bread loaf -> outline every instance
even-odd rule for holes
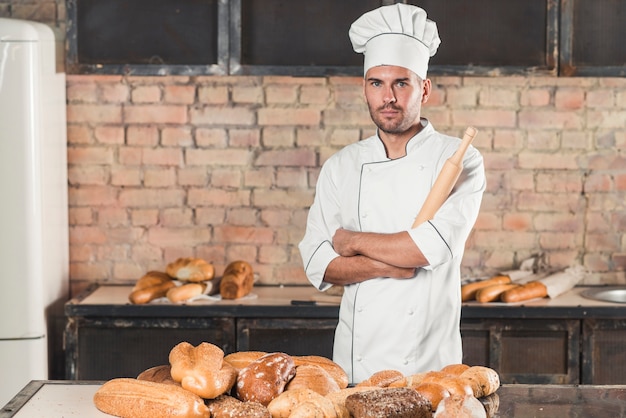
[[[165,273],[154,271],[150,271],[139,279],[131,290],[129,297],[129,301],[134,304],[145,304],[162,297],[165,297],[168,290],[176,286],[175,285],[174,281]]]
[[[433,417],[434,418],[486,418],[486,412],[482,404],[473,396],[469,395],[464,397],[456,396],[451,396],[443,399],[440,403]]]
[[[289,418],[338,418],[337,412],[333,403],[328,399],[320,395],[320,396],[304,402],[297,405],[289,416]]]
[[[404,378],[404,375],[400,372],[396,370],[382,370],[373,374],[367,379],[357,384],[356,386],[362,386],[387,387],[395,381]]]
[[[215,272],[214,266],[201,258],[189,257],[180,258],[166,266],[166,271],[169,276],[176,279],[187,282],[201,282],[213,279]]]
[[[441,371],[445,373],[455,375],[459,375],[461,374],[470,367],[469,365],[465,364],[451,364],[442,368]]]
[[[180,386],[180,383],[175,381],[171,376],[171,365],[160,365],[148,369],[140,373],[137,377],[138,380],[143,380],[155,382],[160,383],[172,384]]]
[[[348,396],[358,392],[362,392],[380,389],[381,388],[375,387],[360,386],[358,387],[350,387],[342,389],[338,391],[329,393],[325,397],[331,400],[335,406],[335,409],[337,412],[338,417],[343,417],[350,418],[350,414],[345,405],[345,402]]]
[[[243,402],[229,395],[221,395],[216,398],[207,401],[207,405],[211,413],[211,418],[273,418],[269,410],[264,406],[256,402]]]
[[[287,390],[280,394],[269,403],[267,407],[273,418],[289,418],[295,408],[302,403],[320,397],[320,394],[307,388]]]
[[[418,385],[414,388],[419,394],[430,401],[433,413],[437,408],[442,399],[450,396],[450,392],[442,385],[438,383],[432,382],[426,382]]]
[[[360,392],[355,393],[347,397],[346,402],[346,406],[353,418],[377,418],[381,417],[392,418],[431,418],[432,415],[430,402],[413,389],[407,388],[381,388],[376,390]]]
[[[512,289],[519,286],[519,285],[512,283],[502,284],[494,285],[486,287],[479,289],[476,293],[476,301],[483,303],[492,302],[498,300],[502,294],[508,290]]]
[[[469,283],[465,285],[461,286],[461,298],[463,302],[474,300],[476,297],[476,293],[481,289],[493,285],[512,283],[509,276],[501,275],[497,275],[489,279],[475,282]]]
[[[347,375],[343,368],[333,361],[323,356],[309,355],[307,356],[292,356],[297,367],[298,366],[307,364],[312,365],[316,365],[322,367],[336,382],[340,389],[346,388],[349,384],[349,380]]]
[[[427,373],[428,372],[423,372],[410,375],[394,381],[390,383],[388,387],[415,387],[422,383],[423,380]]]
[[[461,377],[467,378],[471,382],[474,396],[478,398],[489,395],[496,392],[500,385],[500,381],[498,373],[493,369],[483,366],[472,366],[462,373]]]
[[[532,281],[527,283],[503,292],[500,297],[501,301],[508,303],[516,303],[538,298],[543,298],[548,296],[547,286],[539,281]]]
[[[171,288],[167,291],[166,296],[170,302],[175,303],[180,303],[188,300],[192,298],[203,294],[207,286],[207,283],[187,283]]]
[[[244,261],[234,261],[227,266],[224,272],[220,285],[220,294],[223,299],[237,299],[248,295],[252,290],[254,282],[254,273],[251,265]]]
[[[283,392],[286,385],[295,375],[296,371],[296,367],[292,357],[284,353],[268,353],[248,365],[239,371],[236,384],[236,397],[243,401],[258,402],[266,406],[275,398]]]
[[[287,384],[285,388],[286,391],[297,389],[310,389],[323,396],[340,389],[337,383],[326,370],[319,366],[314,364],[303,364],[296,367],[296,371],[295,375]]]
[[[212,344],[204,342],[195,347],[187,342],[181,342],[170,351],[169,357],[172,378],[176,381],[181,383],[182,387],[205,399],[212,399],[230,390],[236,381],[237,371],[229,364],[223,361],[224,353],[220,348]]]
[[[200,397],[178,386],[128,378],[117,378],[105,382],[94,394],[93,401],[97,409],[105,413],[116,416],[128,418],[170,418],[174,417],[197,418],[210,418],[210,413],[208,408]]]
[[[224,361],[228,362],[232,366],[238,371],[239,371],[254,361],[267,354],[267,352],[257,351],[241,351],[237,352],[231,353],[224,357]]]
[[[430,371],[424,377],[421,383],[426,383],[430,382],[442,385],[451,395],[464,396],[468,394],[473,395],[473,387],[469,380],[464,377],[449,374],[439,371]]]

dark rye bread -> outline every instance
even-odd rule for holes
[[[354,393],[346,398],[345,405],[353,418],[432,418],[431,404],[428,400],[411,388],[403,387],[399,388],[384,388]]]

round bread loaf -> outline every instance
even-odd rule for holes
[[[295,375],[296,371],[296,367],[292,357],[284,353],[268,353],[248,365],[239,371],[236,383],[236,397],[243,401],[258,402],[266,406],[275,398],[283,392],[286,385]]]
[[[362,386],[387,387],[394,382],[399,380],[405,377],[402,373],[396,370],[383,370],[374,373],[367,379],[357,384],[356,386]]]
[[[323,356],[310,355],[306,356],[293,356],[296,366],[308,364],[311,365],[316,365],[322,367],[336,382],[340,389],[346,388],[349,384],[349,380],[347,375],[343,368],[333,361]]]
[[[488,367],[482,366],[471,366],[459,376],[469,379],[471,383],[474,396],[478,398],[489,395],[496,392],[500,385],[500,381],[498,373],[494,370]]]
[[[187,282],[201,282],[213,279],[215,272],[214,266],[201,258],[189,257],[180,258],[166,266],[166,271],[168,275],[179,280]]]

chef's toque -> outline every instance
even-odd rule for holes
[[[394,4],[392,5],[384,6],[364,14],[351,25],[349,32],[349,36],[355,52],[364,54],[364,75],[371,68],[375,66],[386,65],[400,66],[413,71],[422,79],[426,79],[429,58],[435,54],[441,41],[438,34],[436,23],[428,19],[425,11],[417,6],[402,4]]]

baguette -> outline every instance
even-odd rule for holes
[[[486,280],[471,283],[461,286],[461,297],[463,302],[474,300],[476,297],[476,293],[481,289],[492,285],[501,284],[511,283],[511,280],[509,276],[502,275],[498,275]]]
[[[145,304],[150,302],[155,299],[161,298],[166,296],[168,290],[176,286],[173,280],[163,281],[162,283],[132,291],[129,296],[129,301],[134,304]]]
[[[145,417],[158,418],[185,417],[190,418],[210,418],[210,412],[203,399],[196,395],[178,386],[167,384],[129,378],[115,378],[104,383],[94,394],[93,401],[98,410],[108,414],[128,418],[141,418]]]
[[[192,298],[203,294],[207,286],[207,283],[210,285],[210,282],[204,283],[198,283],[190,282],[168,289],[166,296],[170,302],[175,303],[180,303],[188,300]]]
[[[513,303],[520,302],[537,298],[543,298],[548,295],[547,291],[547,287],[542,283],[538,281],[532,281],[522,285],[504,292],[501,296],[501,301],[508,303]]]
[[[520,285],[512,283],[508,283],[506,284],[499,284],[493,285],[480,289],[476,294],[476,300],[482,303],[491,302],[495,301],[499,299],[501,294],[508,290],[512,289]]]

